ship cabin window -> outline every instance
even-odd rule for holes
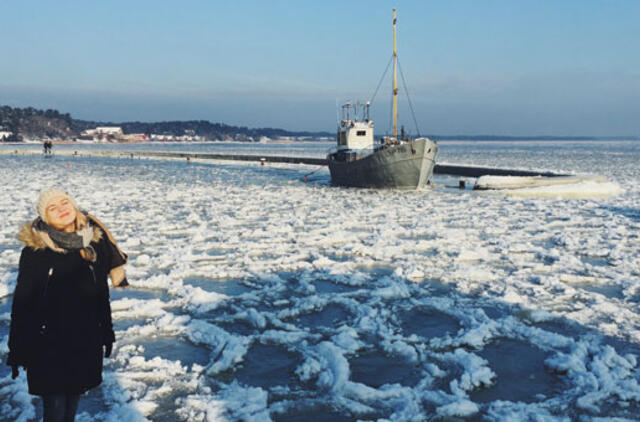
[[[358,136],[364,136],[366,135],[366,131],[364,130],[358,130],[356,134]]]

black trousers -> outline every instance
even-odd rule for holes
[[[50,394],[42,396],[43,402],[43,422],[73,422],[75,418],[76,413],[80,396],[75,394]]]

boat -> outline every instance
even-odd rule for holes
[[[347,187],[413,189],[419,189],[431,183],[438,147],[436,142],[425,137],[412,138],[405,135],[404,130],[398,135],[398,105],[396,26],[396,9],[393,10],[393,136],[382,137],[376,142],[374,136],[374,123],[370,116],[370,103],[348,102],[342,106],[342,113],[337,132],[337,146],[327,156],[327,161],[330,172],[332,184]]]

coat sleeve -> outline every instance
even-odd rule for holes
[[[113,241],[111,237],[107,237],[106,241],[107,247],[107,252],[109,256],[108,264],[109,270],[109,276],[114,287],[118,287],[122,285],[126,285],[129,283],[122,284],[126,282],[126,276],[125,267],[127,263],[127,255],[123,253]]]
[[[118,246],[113,236],[103,223],[93,215],[87,214],[88,218],[96,225],[100,228],[106,237],[106,242],[107,262],[109,273],[113,286],[115,287],[127,285],[126,278],[125,267],[129,258]]]
[[[108,285],[104,281],[103,286],[102,299],[102,328],[103,332],[102,339],[102,344],[104,345],[109,344],[115,342],[115,336],[113,328],[111,312],[110,304],[109,291]]]
[[[37,312],[37,295],[40,287],[37,268],[41,267],[34,260],[34,251],[26,246],[22,251],[19,264],[19,268],[17,282],[13,297],[11,316],[11,321],[8,346],[9,350],[7,365],[13,366],[18,365],[27,366],[29,351],[34,346],[29,343],[33,337],[32,331],[35,329],[33,322]]]
[[[110,296],[109,289],[106,277],[100,284],[100,306],[101,312],[102,340],[103,345],[109,344],[115,342],[115,335],[113,329],[110,301]],[[108,239],[102,239],[102,241],[106,243],[106,256],[103,258],[107,260],[107,266],[111,262],[111,258],[108,243],[109,245]]]

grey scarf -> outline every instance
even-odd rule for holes
[[[96,252],[90,243],[93,238],[93,227],[88,224],[81,230],[69,233],[58,231],[46,223],[39,217],[33,222],[34,229],[47,233],[56,246],[67,251],[80,250],[84,250],[92,263],[96,258]]]

